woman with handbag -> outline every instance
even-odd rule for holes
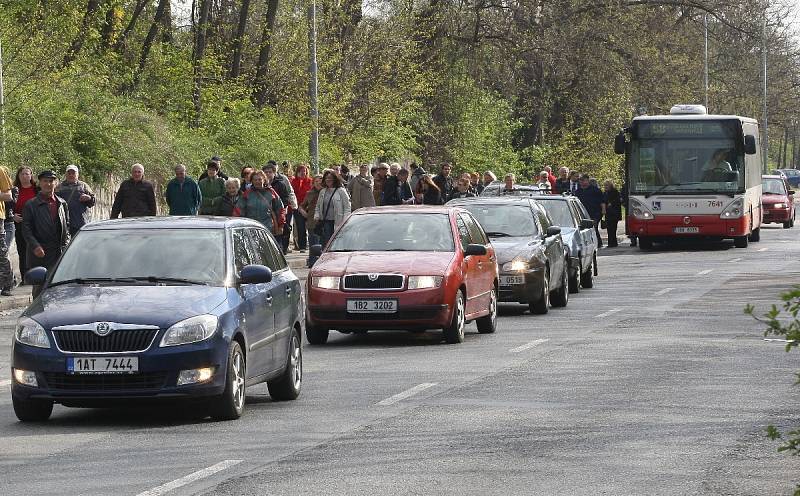
[[[258,170],[252,173],[250,180],[252,184],[251,188],[242,193],[233,212],[234,217],[246,217],[260,222],[276,236],[280,236],[283,232],[283,227],[286,221],[286,209],[277,193],[266,181],[266,176],[263,171]]]
[[[324,189],[320,192],[315,211],[314,218],[317,223],[317,230],[320,235],[320,244],[324,247],[332,235],[336,228],[340,226],[351,211],[351,205],[349,196],[340,179],[333,170],[326,170],[323,175],[323,181]]]

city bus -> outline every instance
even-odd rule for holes
[[[650,249],[654,242],[683,238],[733,239],[736,247],[742,248],[759,240],[762,215],[761,198],[761,153],[758,123],[755,119],[728,115],[709,115],[703,105],[675,105],[669,115],[635,117],[628,128],[623,129],[615,139],[615,153],[625,154],[625,182],[628,194],[626,225],[628,235],[637,237],[642,249]]]

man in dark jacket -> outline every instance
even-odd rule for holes
[[[70,226],[69,227],[71,238],[75,235],[79,229],[91,220],[91,212],[88,210],[95,205],[95,196],[90,187],[85,182],[78,180],[79,172],[77,165],[67,165],[65,180],[59,184],[57,189],[56,194],[66,201],[69,211]]]
[[[25,204],[23,213],[22,230],[27,243],[27,258],[29,268],[42,266],[51,270],[70,240],[69,225],[69,214],[67,203],[61,198],[55,195],[55,188],[58,177],[51,171],[43,171],[38,176],[40,190],[39,194]]]
[[[412,162],[409,167],[411,172],[410,182],[410,186],[413,191],[417,191],[417,187],[420,181],[427,173],[423,167],[418,165],[416,162]]]
[[[598,241],[598,247],[602,247],[602,242],[598,226],[605,212],[604,194],[598,187],[590,184],[590,178],[588,174],[584,174],[580,176],[578,189],[573,194],[580,199],[592,219],[593,219],[595,226],[594,226]]]
[[[154,216],[157,214],[154,189],[152,183],[143,179],[144,175],[144,167],[139,163],[132,165],[131,172],[131,178],[122,182],[116,194],[111,211],[110,218],[114,219],[118,218],[121,214],[123,218],[131,217]]]
[[[397,205],[406,204],[413,200],[412,192],[408,180],[409,174],[406,169],[399,169],[397,176],[389,176],[386,181],[384,188],[384,198],[383,205]]]
[[[439,187],[443,200],[446,201],[451,197],[455,190],[454,181],[450,175],[452,169],[450,165],[446,163],[442,165],[440,174],[439,174],[433,178],[434,183]]]
[[[559,170],[559,176],[555,182],[555,188],[554,193],[561,194],[570,192],[570,188],[569,169],[566,167],[561,167]]]
[[[292,228],[292,217],[298,206],[296,196],[290,182],[289,178],[277,171],[277,162],[270,160],[262,169],[266,176],[268,184],[277,192],[287,212],[286,215],[287,219],[286,223],[283,227],[283,233],[276,237],[285,255],[288,251],[289,243],[291,238]]]
[[[191,178],[186,175],[186,167],[180,164],[175,167],[175,178],[169,181],[167,185],[165,195],[166,201],[169,207],[169,215],[193,216],[197,214],[202,201],[202,195],[198,184]]]

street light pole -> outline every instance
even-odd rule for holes
[[[764,135],[762,167],[765,174],[768,170],[769,137],[768,126],[768,113],[767,60],[767,9],[769,5],[767,1],[764,8],[762,30],[762,52],[763,74],[763,123]]]
[[[308,11],[309,33],[309,92],[310,114],[312,125],[309,143],[309,152],[312,164],[312,169],[315,175],[319,173],[319,121],[318,98],[318,79],[317,48],[316,43],[317,39],[316,20],[316,0],[312,0]]]
[[[709,84],[709,54],[708,50],[709,46],[708,39],[708,14],[705,14],[704,17],[704,103],[707,110],[709,106],[708,94]]]
[[[4,86],[3,63],[2,40],[0,40],[0,158],[5,158],[6,133],[5,124],[5,105]]]

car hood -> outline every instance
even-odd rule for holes
[[[498,266],[518,258],[526,260],[530,259],[532,252],[542,245],[540,239],[525,237],[501,237],[499,238],[492,238],[491,242],[497,256]]]
[[[788,196],[780,194],[764,193],[762,196],[762,204],[786,203],[788,202]]]
[[[455,255],[453,252],[326,252],[314,265],[312,273],[338,275],[361,273],[396,273],[408,275],[444,275]]]
[[[44,290],[26,310],[25,315],[32,318],[48,329],[54,326],[102,322],[155,325],[165,328],[186,318],[211,312],[226,300],[227,288],[223,287],[195,286],[155,286],[151,285],[131,286],[113,286],[63,285]]]

